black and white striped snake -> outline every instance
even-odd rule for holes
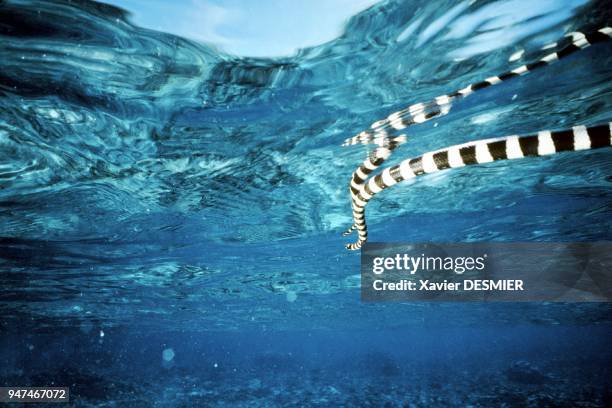
[[[524,65],[498,76],[494,76],[468,86],[455,92],[437,97],[432,101],[412,105],[372,124],[370,128],[345,141],[342,146],[361,144],[374,144],[379,145],[372,153],[353,173],[349,188],[351,196],[354,224],[342,235],[348,235],[356,229],[359,237],[356,242],[345,245],[348,250],[358,250],[367,240],[367,226],[365,218],[365,207],[372,197],[383,190],[400,182],[422,175],[446,169],[501,160],[517,159],[530,156],[542,156],[562,152],[601,148],[612,145],[612,122],[592,127],[576,126],[570,130],[550,131],[541,131],[534,135],[520,136],[510,136],[474,141],[423,154],[422,156],[405,160],[394,166],[387,168],[375,175],[370,175],[385,162],[396,148],[407,140],[406,135],[391,137],[391,133],[448,113],[451,107],[452,102],[480,90],[553,63],[593,44],[609,40],[612,36],[612,28],[606,27],[589,33],[573,32],[566,35],[571,41],[534,63]],[[558,47],[557,43],[543,47],[547,49]]]

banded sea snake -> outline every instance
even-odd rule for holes
[[[407,140],[404,134],[391,138],[392,133],[449,113],[453,101],[466,97],[474,92],[530,72],[536,69],[553,63],[595,43],[607,41],[612,37],[612,28],[606,27],[589,33],[573,32],[566,35],[570,42],[560,47],[555,42],[542,49],[559,48],[536,62],[520,66],[512,71],[477,82],[455,92],[437,97],[432,102],[418,103],[393,113],[384,119],[373,123],[369,129],[345,140],[343,146],[362,144],[374,144],[378,146],[360,166],[354,171],[349,185],[354,223],[343,235],[347,236],[356,229],[358,234],[357,242],[345,245],[348,250],[358,250],[367,240],[367,226],[365,216],[365,207],[374,195],[391,186],[418,176],[446,169],[486,163],[498,160],[509,160],[532,156],[540,156],[554,154],[558,152],[575,151],[605,147],[612,145],[612,122],[592,127],[576,126],[570,130],[550,131],[541,131],[534,135],[520,136],[515,135],[490,139],[478,140],[426,153],[418,157],[404,160],[399,164],[387,168],[375,175],[370,175],[388,159],[396,148]]]

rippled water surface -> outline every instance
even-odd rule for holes
[[[368,305],[359,303],[358,254],[345,251],[339,233],[352,223],[347,186],[350,174],[367,153],[366,147],[341,148],[342,141],[398,108],[435,97],[543,55],[539,48],[573,30],[599,28],[611,20],[607,2],[564,1],[522,2],[515,0],[476,2],[385,1],[351,18],[340,38],[283,59],[252,59],[230,56],[203,44],[134,26],[119,8],[85,1],[53,2],[11,0],[0,2],[0,261],[3,283],[0,307],[3,325],[111,327],[126,324],[194,330],[261,328],[389,327],[443,321],[461,325],[477,321],[502,322],[608,321],[610,314],[606,305]],[[605,149],[517,162],[506,162],[431,175],[382,194],[368,207],[371,239],[378,241],[589,241],[610,239],[612,153]],[[611,43],[595,45],[552,66],[484,91],[454,105],[450,115],[409,129],[410,142],[397,151],[394,160],[473,139],[610,121],[612,98]]]

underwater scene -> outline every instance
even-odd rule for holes
[[[607,0],[391,0],[362,2],[333,38],[280,55],[240,54],[219,42],[170,33],[165,27],[141,26],[135,20],[134,3],[145,9],[161,2],[63,0],[0,0],[0,387],[69,387],[69,403],[6,402],[5,406],[144,407],[603,407],[612,406],[612,306],[611,302],[364,302],[360,295],[360,252],[345,249],[358,235],[341,236],[354,222],[349,185],[353,173],[375,148],[371,145],[342,143],[392,113],[538,60],[573,32],[588,32],[612,25],[612,6]],[[368,205],[368,238],[374,242],[604,242],[612,240],[612,149],[608,147],[471,166],[426,175],[378,194]],[[481,139],[605,124],[612,120],[612,41],[600,41],[525,75],[518,75],[453,102],[451,109],[405,129],[409,141],[396,148],[385,166],[438,149]],[[225,16],[224,6],[257,8],[258,2],[201,0],[210,7],[196,9],[197,1],[169,2],[172,7]],[[316,14],[311,27],[305,20],[303,30],[318,31]],[[298,1],[283,3],[285,8],[298,7]],[[339,0],[335,8],[349,7]]]

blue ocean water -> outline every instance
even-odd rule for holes
[[[197,42],[134,26],[122,9],[88,1],[0,1],[0,385],[70,385],[74,406],[576,406],[610,405],[612,310],[609,304],[509,303],[361,303],[359,296],[359,253],[346,251],[340,233],[352,223],[348,190],[350,174],[367,154],[367,146],[340,147],[341,142],[397,109],[441,95],[542,56],[540,48],[571,31],[609,26],[612,12],[607,1],[384,1],[351,18],[340,38],[280,59],[238,58]],[[370,238],[375,241],[453,242],[498,241],[610,241],[612,202],[610,148],[442,172],[381,194],[368,206]],[[475,139],[608,122],[612,119],[611,43],[596,45],[543,69],[483,91],[455,104],[448,115],[409,129],[410,142],[397,150],[391,163],[435,149]]]

